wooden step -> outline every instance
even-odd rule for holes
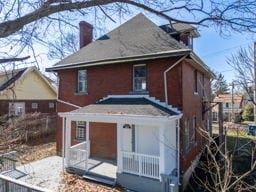
[[[93,173],[87,173],[83,175],[83,178],[86,179],[96,182],[101,183],[112,186],[115,186],[116,184],[116,179],[101,175]]]

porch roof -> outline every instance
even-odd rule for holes
[[[173,109],[167,105],[165,106],[159,102],[159,103],[152,101],[152,98],[140,96],[129,97],[131,96],[123,97],[116,97],[110,96],[108,97],[103,99],[99,101],[95,104],[93,104],[80,108],[70,112],[70,113],[75,114],[108,114],[133,115],[154,116],[167,117],[175,115],[178,115],[178,112]]]

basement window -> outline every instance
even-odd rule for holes
[[[134,65],[133,70],[133,91],[136,92],[142,92],[146,91],[147,86],[146,85],[146,65],[144,64],[140,65]]]

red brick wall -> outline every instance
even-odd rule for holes
[[[77,77],[77,69],[59,71],[58,74],[60,79],[59,90],[59,99],[72,103],[76,105],[83,106],[93,103],[108,95],[129,94],[132,90],[132,80],[133,64],[117,64],[113,65],[109,65],[94,67],[87,67],[88,83],[88,95],[76,95]],[[180,64],[167,73],[168,97],[169,104],[170,104],[183,110],[183,119],[188,118],[192,119],[195,113],[196,115],[198,125],[201,125],[201,109],[202,105],[201,98],[201,89],[198,82],[198,91],[199,95],[194,95],[193,78],[194,80],[193,72],[194,70],[192,66],[184,63]],[[164,90],[164,71],[174,64],[178,59],[165,59],[138,63],[141,64],[145,63],[147,66],[147,88],[150,96],[155,97],[161,101],[165,101]],[[192,147],[196,148],[185,154],[185,152],[181,163],[183,172],[187,169],[201,148],[202,141],[200,139],[198,134],[197,137],[197,143]],[[61,151],[61,140],[62,135],[61,131],[62,123],[61,118],[58,119],[57,144],[57,151]],[[65,104],[58,103],[58,112],[64,112],[73,110],[76,108]],[[182,135],[183,129],[183,122],[181,122],[181,141],[183,141]],[[116,153],[116,149],[113,148],[112,154]],[[201,75],[199,71],[198,76],[198,80]],[[205,84],[207,84],[207,80],[205,78]],[[94,145],[97,148],[100,146]]]
[[[36,112],[45,113],[56,113],[56,100],[16,100],[12,102],[23,102],[25,103],[25,113],[32,113]],[[11,102],[12,101],[6,100],[0,100],[0,115],[4,115],[9,113],[9,102]],[[38,104],[38,108],[36,109],[32,109],[32,103],[36,103]],[[54,108],[49,108],[49,103],[54,103]]]
[[[185,150],[184,141],[186,137],[183,137],[184,133],[184,125],[185,119],[189,119],[190,123],[190,129],[192,133],[192,121],[194,116],[196,116],[197,130],[200,128],[206,128],[206,118],[204,121],[202,118],[203,113],[202,112],[203,108],[202,107],[203,100],[202,89],[202,81],[203,75],[199,70],[197,76],[198,94],[194,94],[194,70],[196,69],[189,64],[184,62],[182,66],[182,77],[183,81],[182,86],[183,94],[182,98],[183,100],[182,105],[183,103],[182,109],[183,115],[181,123],[181,150],[182,154],[181,165],[182,170],[184,173],[201,150],[205,142],[202,138],[199,132],[196,133],[196,139],[195,143],[191,143],[190,146],[191,149],[187,152]],[[204,76],[205,92],[205,98],[206,96],[210,102],[209,98],[210,92],[210,82],[208,77]]]

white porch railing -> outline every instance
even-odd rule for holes
[[[68,167],[70,167],[77,168],[83,170],[87,170],[87,163],[86,163],[88,159],[86,158],[88,158],[87,146],[86,147],[87,143],[89,146],[90,144],[91,143],[83,142],[76,145],[72,146],[68,149],[68,151],[67,163]]]
[[[159,156],[155,156],[151,155],[141,154],[133,152],[128,152],[122,151],[122,171],[127,173],[136,174],[136,175],[148,177],[156,179],[160,179],[159,168]]]

